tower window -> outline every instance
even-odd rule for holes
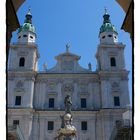
[[[86,98],[81,98],[81,108],[86,108],[87,104],[86,102]]]
[[[54,98],[49,98],[49,108],[54,108]]]
[[[115,66],[116,66],[116,59],[113,57],[110,58],[110,63],[112,67]]]
[[[53,130],[54,128],[54,122],[52,121],[48,121],[48,130]]]
[[[21,57],[19,61],[19,65],[20,67],[24,67],[25,63],[25,58],[23,57]]]
[[[81,130],[87,130],[87,122],[86,121],[82,121],[81,124]]]
[[[106,36],[102,36],[102,39],[106,38],[104,37]]]
[[[19,125],[19,120],[13,120],[13,125]]]
[[[112,35],[108,35],[108,37],[112,37]]]
[[[21,105],[21,96],[16,96],[15,101],[15,105]]]
[[[27,35],[23,35],[23,37],[27,37]]]
[[[114,106],[120,106],[120,101],[119,96],[115,96],[117,97],[114,97]]]
[[[33,36],[30,36],[31,39],[33,39]]]

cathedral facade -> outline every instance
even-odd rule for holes
[[[57,62],[55,66],[42,72],[38,71],[38,64],[39,56],[38,47],[35,42],[36,36],[35,28],[32,23],[32,16],[30,10],[26,15],[24,24],[20,28],[18,31],[18,36],[16,44],[11,45],[10,49],[8,73],[8,92],[7,98],[8,126],[17,125],[19,126],[25,140],[53,140],[56,138],[58,129],[61,127],[61,122],[60,115],[64,114],[64,100],[67,95],[70,95],[72,102],[73,125],[77,128],[77,140],[109,140],[114,127],[118,121],[122,120],[122,113],[127,110],[127,105],[130,104],[128,86],[128,72],[125,68],[124,50],[126,46],[122,43],[118,42],[118,34],[115,28],[110,21],[110,16],[106,10],[103,19],[103,23],[100,29],[99,35],[100,43],[97,47],[96,57],[98,66],[96,71],[92,71],[90,63],[89,65],[89,69],[84,68],[78,64],[81,57],[71,52],[70,51],[69,45],[66,45],[66,51],[55,57]]]

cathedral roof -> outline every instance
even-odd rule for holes
[[[19,28],[18,33],[21,32],[29,31],[35,33],[35,28],[32,23],[32,15],[30,11],[30,8],[27,14],[26,13],[24,24]]]
[[[118,34],[116,29],[114,25],[112,25],[112,24],[109,18],[110,18],[110,15],[108,14],[106,8],[105,10],[105,14],[103,16],[104,20],[102,26],[100,28],[100,33],[107,32],[114,32]]]

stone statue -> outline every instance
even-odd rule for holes
[[[47,69],[47,64],[45,63],[44,62],[43,67],[44,71],[48,70]]]
[[[61,122],[61,127],[58,131],[58,134],[55,139],[58,140],[76,140],[76,131],[77,131],[75,127],[73,126],[72,122],[72,118],[71,109],[72,103],[70,95],[67,95],[65,98],[64,102],[65,106],[65,114],[62,116],[60,116],[62,123]]]
[[[68,53],[69,52],[70,44],[68,42],[66,45],[66,52]]]
[[[71,98],[68,94],[65,98],[64,105],[65,103],[65,112],[67,113],[71,113],[71,109],[72,103]]]
[[[90,62],[88,65],[89,70],[92,70],[92,66]]]

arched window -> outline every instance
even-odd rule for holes
[[[30,36],[31,39],[33,39],[33,36]]]
[[[116,60],[113,56],[112,58],[111,56],[110,61],[111,66],[116,66]]]
[[[112,37],[112,35],[108,35],[108,37]]]
[[[26,33],[24,36],[23,34],[23,37],[27,37]]]
[[[25,63],[25,58],[23,57],[21,57],[19,61],[19,65],[20,67],[24,67]]]
[[[102,36],[102,39],[106,38],[104,37],[106,36]]]

